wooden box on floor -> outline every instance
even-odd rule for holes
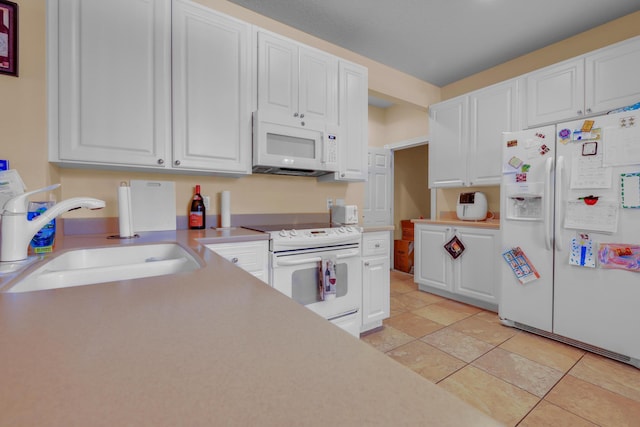
[[[409,273],[413,273],[414,257],[414,244],[413,240],[394,240],[394,268],[397,270]]]
[[[409,241],[414,241],[414,223],[413,223],[409,220],[401,220],[402,236],[402,240]]]

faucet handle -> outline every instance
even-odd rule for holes
[[[5,212],[20,214],[22,213],[26,213],[28,208],[28,197],[34,194],[51,191],[59,188],[62,184],[58,183],[42,188],[38,189],[25,193],[21,194],[10,199],[5,203],[3,210]]]

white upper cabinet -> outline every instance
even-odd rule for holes
[[[329,175],[329,177],[339,181],[366,181],[368,173],[368,68],[345,61],[340,61],[339,72],[340,97],[339,102],[339,171]]]
[[[519,80],[511,80],[430,106],[429,187],[456,187],[480,185],[499,185],[501,176],[501,150],[502,132],[517,130],[519,121],[518,94]]]
[[[173,166],[180,169],[247,174],[251,173],[251,144],[252,138],[251,115],[254,108],[253,85],[255,73],[251,45],[252,28],[250,24],[230,18],[188,1],[175,1],[173,11]]]
[[[118,0],[110,1],[50,0],[48,9],[49,100],[49,157],[52,162],[108,168],[127,168],[136,170],[193,171],[238,175],[251,173],[251,113],[255,107],[253,68],[255,64],[251,26],[187,0]]]
[[[637,77],[637,71],[640,66],[640,36],[573,59],[556,64],[531,73],[526,76],[527,94],[527,127],[534,127],[545,124],[595,115],[638,102],[640,98],[640,81]]]
[[[170,67],[171,47],[171,1],[117,0],[107,1],[51,0],[48,4],[48,19],[49,155],[51,161],[66,161],[93,164],[131,165],[163,168],[170,155],[171,119]]]
[[[258,29],[258,110],[272,112],[271,117],[280,117],[285,123],[324,128],[325,123],[337,124],[338,98],[338,59],[331,55],[280,36]]]

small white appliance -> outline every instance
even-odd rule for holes
[[[318,177],[338,170],[338,129],[328,129],[325,124],[295,120],[287,121],[281,117],[277,117],[263,112],[255,112],[253,118],[253,172],[256,173]]]
[[[331,220],[333,224],[342,224],[344,225],[357,224],[359,219],[358,216],[358,210],[357,205],[343,205],[339,206],[332,206],[331,211]]]
[[[481,192],[465,192],[459,194],[456,211],[458,219],[463,220],[484,220],[487,216],[487,200],[485,194]]]

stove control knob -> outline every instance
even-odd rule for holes
[[[345,232],[345,228],[344,227],[340,227],[339,230],[340,233],[344,233]]]
[[[352,227],[348,226],[347,225],[346,230],[347,232],[351,232],[353,231]]]
[[[290,232],[291,237],[292,236],[296,236],[298,234],[296,230],[294,229],[293,228]]]
[[[280,231],[279,234],[282,237],[286,237],[287,235],[287,233],[284,229]]]

